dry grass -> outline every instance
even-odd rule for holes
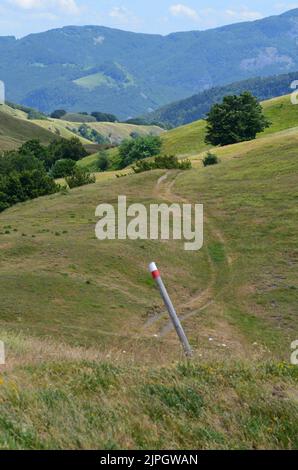
[[[105,357],[94,350],[85,350],[56,344],[51,341],[43,341],[4,332],[5,340],[8,346],[9,361],[14,360],[13,366],[7,367],[0,374],[0,449],[9,449],[294,449],[298,447],[297,434],[297,403],[298,381],[297,368],[283,363],[274,363],[251,364],[245,361],[206,362],[196,355],[190,363],[182,360],[176,363],[150,367],[109,352]]]

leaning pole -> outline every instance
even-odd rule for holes
[[[185,353],[187,357],[192,356],[192,350],[186,335],[170,298],[161,277],[160,272],[153,261],[149,266],[149,270],[159,289],[162,298],[170,316],[172,322],[179,338],[181,342]]]

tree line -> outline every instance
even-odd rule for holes
[[[66,180],[70,188],[94,182],[96,181],[86,170],[76,167],[76,162],[85,157],[87,153],[78,138],[74,138],[69,140],[63,139],[55,140],[47,146],[42,145],[38,140],[32,140],[25,143],[17,150],[4,152],[0,157],[0,212],[17,203],[58,192],[61,188],[55,181],[60,175],[67,176]]]
[[[95,177],[75,164],[88,154],[79,139],[75,137],[69,140],[63,139],[54,140],[47,146],[42,145],[38,140],[32,140],[25,143],[17,150],[4,153],[0,158],[0,211],[16,203],[59,191],[60,187],[54,179],[65,177],[69,187],[73,187],[95,182]],[[207,116],[207,130],[205,139],[206,143],[216,146],[222,146],[255,139],[257,134],[265,130],[270,124],[264,115],[261,105],[255,97],[249,92],[245,92],[238,95],[225,96],[222,102],[213,106]],[[157,168],[168,168],[187,169],[191,167],[189,161],[179,161],[176,156],[161,156],[162,142],[161,137],[149,135],[144,137],[138,136],[123,141],[119,147],[117,159],[114,163],[114,169],[122,169],[131,165],[136,173]],[[107,153],[100,153],[97,162],[97,170],[104,171],[110,169],[110,160]],[[203,162],[205,166],[218,163],[216,155],[208,154]],[[151,157],[156,159],[147,160]]]
[[[101,122],[118,122],[118,118],[114,114],[95,111],[90,113],[84,112],[73,113],[73,114],[77,114],[83,116],[90,116],[92,117],[94,121]],[[67,116],[68,112],[66,110],[62,109],[57,109],[51,113],[50,117],[56,119],[63,119],[63,117]]]
[[[167,105],[140,118],[143,124],[148,123],[153,121],[158,122],[162,122],[166,126],[176,127],[190,123],[200,119],[204,119],[214,104],[219,103],[223,100],[225,96],[232,95],[238,95],[246,91],[248,91],[260,100],[267,100],[279,96],[285,95],[291,93],[290,84],[297,79],[297,72],[290,73],[268,77],[259,77],[233,83],[227,85],[214,87],[201,92],[190,97]]]

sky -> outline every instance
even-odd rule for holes
[[[237,22],[260,19],[267,16],[279,14],[285,11],[298,7],[298,2],[285,2],[270,0],[250,0],[245,3],[235,0],[86,0],[0,0],[0,35],[13,35],[17,37],[22,37],[28,34],[47,30],[68,25],[100,25],[137,32],[160,34],[167,34],[178,31],[203,30]]]

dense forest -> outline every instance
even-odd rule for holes
[[[285,74],[272,76],[265,78],[260,77],[233,83],[229,85],[219,87],[211,88],[183,100],[167,105],[152,113],[150,113],[143,117],[143,120],[149,123],[153,121],[163,122],[165,125],[177,127],[205,117],[213,104],[221,102],[224,96],[233,94],[238,95],[245,91],[249,91],[260,100],[264,100],[287,94],[291,92],[290,84],[298,78],[298,72]]]

